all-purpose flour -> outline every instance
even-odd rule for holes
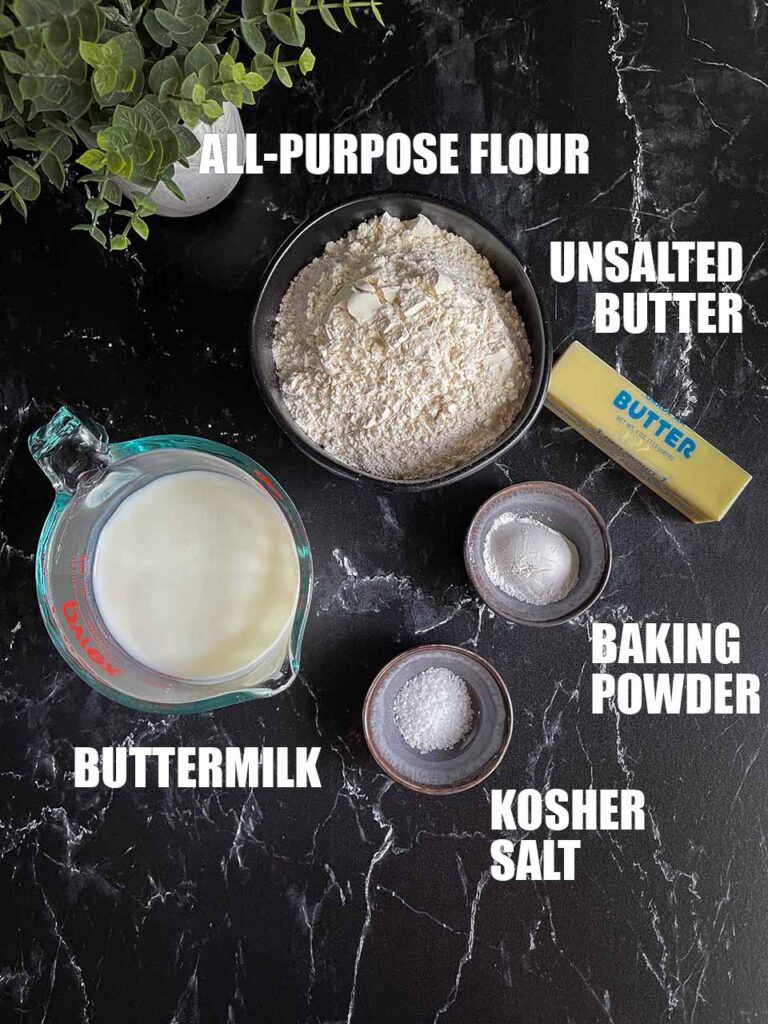
[[[274,356],[283,397],[298,426],[339,461],[377,476],[393,479],[417,479],[442,473],[468,461],[491,446],[512,423],[527,397],[531,379],[530,349],[522,319],[488,263],[465,239],[438,228],[423,216],[403,222],[384,213],[327,246],[323,254],[298,273],[283,299],[274,336]]]

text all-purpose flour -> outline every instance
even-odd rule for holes
[[[328,453],[349,466],[389,479],[417,479],[440,474],[468,461],[490,447],[511,424],[525,401],[531,382],[530,349],[523,322],[489,264],[465,239],[439,228],[422,216],[403,222],[384,213],[327,246],[322,255],[298,273],[284,297],[277,320],[273,353],[284,399],[297,425]]]

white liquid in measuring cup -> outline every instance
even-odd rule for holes
[[[299,585],[299,564],[290,528],[279,509],[256,488],[224,474],[197,470],[164,475],[135,491],[120,504],[101,530],[96,547],[92,577],[95,600],[107,630],[127,653],[153,671],[185,679],[200,680],[227,675],[246,668],[286,636],[296,607]]]

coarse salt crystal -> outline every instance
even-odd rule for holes
[[[431,667],[406,681],[396,696],[393,705],[394,719],[403,738],[408,745],[423,754],[452,748],[466,736],[472,726],[473,714],[471,699],[465,681],[453,672],[441,667]]]

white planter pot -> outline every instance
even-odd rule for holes
[[[174,174],[174,180],[186,197],[182,202],[161,183],[155,190],[152,197],[157,206],[157,215],[171,217],[185,217],[197,215],[211,209],[228,197],[240,179],[243,172],[220,174],[199,174],[200,149],[189,160],[189,168],[176,163]],[[228,101],[224,106],[224,115],[211,125],[201,123],[192,131],[200,141],[205,133],[222,134],[222,150],[226,166],[228,140],[226,136],[236,135],[239,154],[245,151],[245,132],[238,109]],[[125,195],[129,196],[132,192],[145,191],[118,177],[117,182]]]
[[[184,202],[180,200],[162,183],[154,191],[152,197],[157,206],[157,215],[169,217],[185,217],[197,215],[211,209],[227,198],[241,178],[243,172],[199,175],[200,155],[199,149],[189,160],[189,168],[175,163],[174,180],[186,197]],[[214,133],[222,135],[222,150],[226,164],[228,136],[236,135],[239,154],[243,154],[245,150],[245,132],[238,109],[228,101],[224,106],[224,115],[211,125],[201,123],[192,131],[200,141],[205,133]],[[117,176],[115,180],[126,197],[146,190]],[[95,146],[95,140],[90,133],[76,127],[76,132],[86,146]]]

